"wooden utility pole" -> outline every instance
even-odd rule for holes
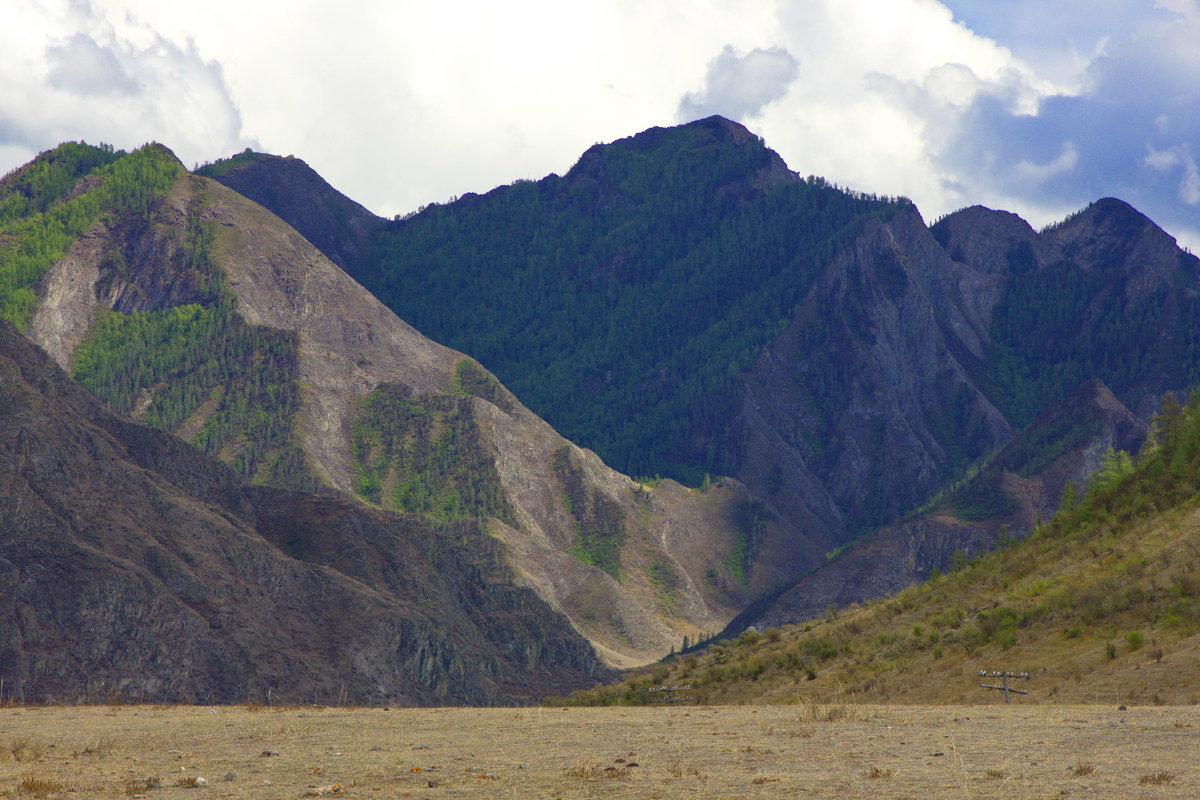
[[[687,696],[679,696],[678,692],[685,691],[689,691],[693,688],[689,685],[681,686],[665,686],[649,688],[648,691],[654,693],[663,693],[663,697],[652,698],[652,702],[676,703],[681,702],[691,702],[694,698]]]
[[[1027,695],[1029,691],[1011,688],[1009,684],[1010,679],[1031,679],[1029,673],[1018,673],[1006,671],[991,671],[981,670],[978,676],[988,678],[1001,678],[1003,682],[1001,686],[986,684],[980,684],[981,687],[991,689],[1003,691],[1006,705],[1010,703],[1010,693],[1014,693]]]

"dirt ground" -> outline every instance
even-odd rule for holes
[[[1032,706],[1010,705],[936,707],[835,705],[573,709],[381,709],[105,706],[0,709],[0,797],[288,798],[341,795],[350,798],[738,798],[1052,798],[1194,798],[1200,796],[1200,707]]]

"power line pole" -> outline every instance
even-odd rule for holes
[[[1010,704],[1010,693],[1014,693],[1027,695],[1028,691],[1019,689],[1011,688],[1009,684],[1010,679],[1029,679],[1032,677],[1026,672],[1018,673],[1006,671],[991,671],[981,670],[978,676],[988,678],[1002,678],[1003,685],[980,684],[981,687],[991,689],[1004,691],[1005,704]]]

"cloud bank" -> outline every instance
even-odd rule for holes
[[[0,96],[0,157],[7,159],[4,172],[63,140],[105,141],[128,149],[153,140],[170,146],[188,165],[217,148],[231,152],[255,144],[254,138],[243,135],[240,114],[219,64],[201,57],[192,41],[171,41],[132,19],[115,26],[107,14],[79,1],[56,8],[40,3],[16,0],[12,18],[0,30],[0,82],[6,89]]]
[[[1200,46],[1200,4],[1197,0],[1070,2],[1049,6],[1024,0],[1002,4],[971,0],[943,4],[924,0],[837,3],[818,1],[781,5],[779,18],[784,48],[800,55],[800,73],[785,95],[748,121],[797,171],[826,175],[837,182],[872,191],[910,196],[930,218],[975,202],[1015,211],[1037,225],[1050,223],[1102,196],[1117,196],[1133,204],[1194,249],[1200,244]],[[1005,40],[999,42],[975,31],[972,25]]]
[[[1196,3],[1178,2],[1132,27],[1124,40],[1110,40],[1079,74],[1079,91],[1054,93],[1041,99],[1034,113],[1014,113],[994,93],[982,92],[963,108],[937,116],[947,133],[929,149],[932,163],[948,174],[970,177],[964,189],[1020,203],[1035,203],[1054,209],[1069,209],[1105,195],[1119,196],[1194,244],[1200,223],[1200,189],[1195,160],[1200,148],[1200,22]]]
[[[796,77],[799,64],[786,49],[779,47],[765,49],[756,48],[744,56],[737,55],[733,47],[727,45],[709,65],[703,91],[684,94],[677,117],[684,122],[719,114],[731,119],[745,119],[756,115],[769,103],[783,96],[789,83]]]
[[[588,145],[718,112],[758,132],[796,170],[865,191],[910,196],[929,219],[975,202],[1016,211],[1038,225],[1050,222],[1104,195],[1122,196],[1193,247],[1200,246],[1200,46],[1200,0],[1067,0],[1053,4],[1010,0],[692,0],[685,15],[670,0],[513,0],[504,4],[473,0],[436,4],[415,0],[357,0],[328,4],[211,0],[201,6],[141,0],[9,0],[0,48],[0,172],[67,138],[104,141],[128,148],[153,139],[172,147],[188,166],[250,147],[302,157],[341,190],[381,214],[401,213],[449,196],[568,169]]]

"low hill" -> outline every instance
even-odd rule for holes
[[[979,670],[1029,672],[1030,701],[1059,702],[1200,703],[1193,675],[1200,664],[1200,460],[1200,398],[1182,409],[1169,399],[1136,463],[1119,454],[1108,457],[1082,501],[1071,502],[1027,538],[883,600],[797,626],[749,631],[699,652],[677,657],[617,685],[578,695],[577,703],[640,703],[652,700],[649,687],[688,684],[701,702],[785,702],[838,699],[859,701],[958,702],[997,700],[977,687]]]

